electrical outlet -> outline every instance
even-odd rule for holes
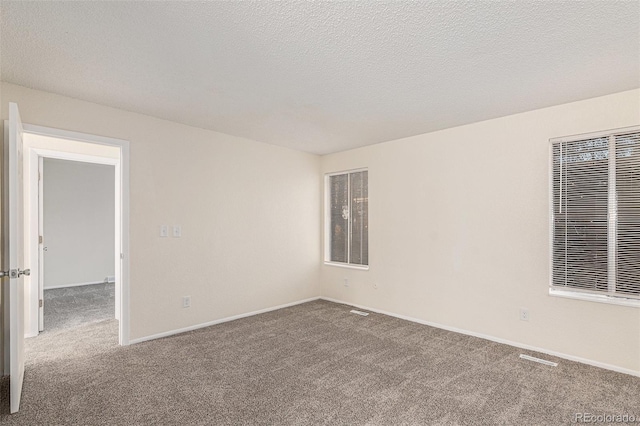
[[[191,300],[190,296],[184,296],[182,299],[182,304],[183,308],[189,308],[191,305]]]
[[[525,308],[520,308],[520,320],[523,321],[529,321],[530,316],[529,314],[529,310]]]
[[[344,279],[344,287],[349,287],[349,284],[348,279],[346,276]]]

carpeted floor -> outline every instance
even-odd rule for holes
[[[89,285],[44,290],[44,318],[45,332],[78,326],[85,323],[104,320],[114,318],[115,308],[115,283],[101,283]]]
[[[367,318],[349,313],[350,307],[325,301],[316,301],[163,339],[125,347],[117,347],[117,321],[110,320],[79,326],[73,334],[61,329],[30,341],[21,412],[13,415],[0,414],[0,422],[7,424],[34,425],[78,424],[89,425],[306,425],[310,424],[351,425],[396,425],[466,424],[545,425],[574,423],[576,413],[639,415],[640,378],[625,375],[539,354],[529,354],[560,362],[555,368],[519,359],[520,349],[372,313]]]

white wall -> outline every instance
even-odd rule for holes
[[[8,116],[8,102],[18,102],[23,122],[27,123],[121,139],[130,140],[130,297],[131,315],[130,338],[135,339],[320,295],[318,259],[320,255],[320,186],[319,157],[312,155],[69,98],[2,82],[2,119]],[[182,225],[182,238],[159,238],[160,224]],[[181,298],[186,295],[192,296],[192,308],[182,309]]]
[[[324,173],[363,167],[369,167],[370,271],[360,271],[328,266],[322,266],[323,295],[336,299],[565,354],[640,373],[640,309],[552,297],[548,295],[549,272],[549,193],[548,142],[550,138],[640,124],[640,89],[524,113],[353,150],[323,157],[321,165]],[[530,310],[530,322],[519,321],[519,310],[522,306]],[[344,277],[350,278],[350,287],[343,287]]]
[[[44,246],[48,247],[44,255],[44,288],[61,287],[77,284],[101,282],[115,274],[114,264],[115,238],[114,166],[45,158],[43,162],[43,225]]]

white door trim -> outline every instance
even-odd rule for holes
[[[37,181],[38,187],[36,204],[38,211],[38,229],[37,236],[43,236],[43,182],[42,178],[43,168],[43,157],[38,157],[38,174]],[[44,246],[41,241],[38,241],[38,248],[37,257],[38,261],[36,278],[32,281],[38,284],[38,300],[44,300],[43,282],[44,266]],[[44,330],[44,312],[43,307],[38,307],[38,327],[37,331],[32,325],[31,333],[27,330],[27,334],[32,334],[34,331],[39,332]],[[32,226],[34,225],[29,223],[28,226]],[[30,157],[29,162],[33,161]],[[28,215],[32,214],[31,210]],[[32,250],[30,246],[28,250]],[[33,321],[32,317],[29,321]]]
[[[29,184],[32,200],[34,190],[37,198],[38,186],[37,174],[39,158],[51,158],[111,165],[115,166],[116,195],[115,199],[116,217],[116,249],[114,254],[117,267],[119,259],[120,268],[116,267],[116,317],[119,317],[119,345],[128,345],[130,332],[129,321],[130,317],[129,298],[129,276],[130,272],[129,251],[129,141],[39,126],[24,124],[24,133],[76,141],[85,143],[111,146],[119,149],[119,158],[89,155],[80,153],[29,147],[28,157],[30,164]],[[39,247],[37,238],[33,238],[29,241],[30,253],[39,254]],[[35,324],[35,335],[39,324],[37,310],[34,316],[32,311],[30,324]],[[31,284],[32,294],[39,295],[40,291],[38,281],[34,278],[35,286]],[[37,306],[38,298],[31,297],[31,302]],[[38,212],[34,211],[32,217],[38,218]],[[26,334],[33,335],[34,327],[30,327],[32,332]],[[29,224],[34,226],[38,229],[37,224]]]

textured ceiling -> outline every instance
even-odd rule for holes
[[[324,154],[548,106],[640,87],[640,2],[634,1],[396,2],[10,2],[1,2],[1,77],[3,81],[313,153]]]

